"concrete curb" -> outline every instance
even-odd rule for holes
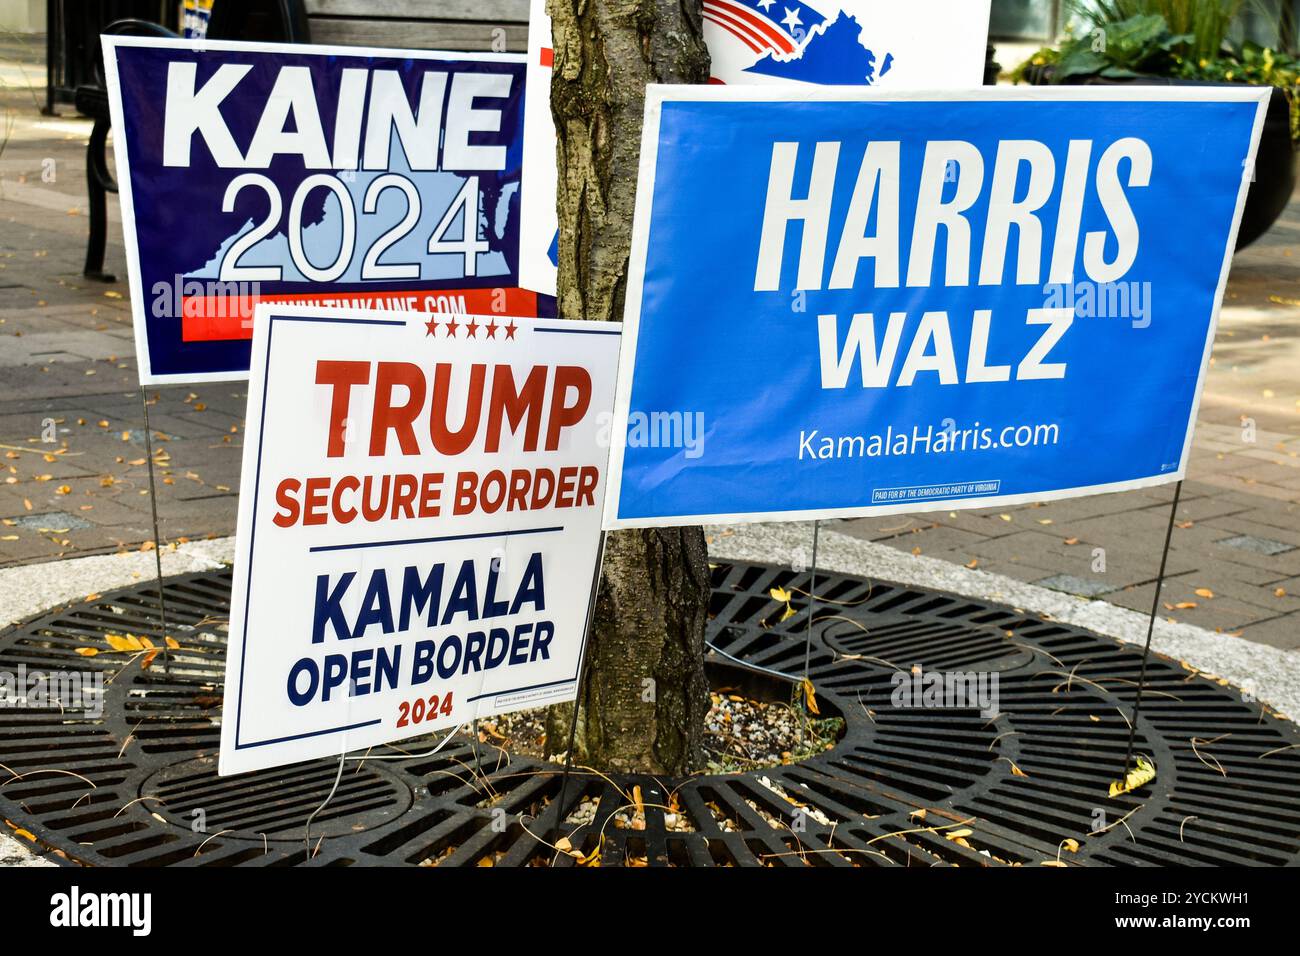
[[[155,554],[136,551],[62,560],[0,569],[0,626],[9,626],[60,604],[84,600],[88,594],[99,593],[151,580],[155,577]],[[169,576],[214,569],[233,561],[234,537],[187,542],[162,552],[163,575]]]

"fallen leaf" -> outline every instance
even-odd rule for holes
[[[138,638],[130,634],[120,635],[109,632],[105,636],[105,640],[114,651],[124,652],[139,651],[144,650],[144,646]]]
[[[1141,756],[1137,756],[1135,768],[1129,772],[1122,781],[1113,781],[1109,787],[1108,796],[1113,797],[1134,791],[1152,782],[1156,777],[1156,768],[1149,760]]]
[[[820,715],[817,703],[814,686],[809,679],[804,678],[802,682],[802,687],[806,706],[809,712],[815,715]]]
[[[82,648],[77,648],[75,652],[81,656],[90,657],[96,656],[99,652],[98,648],[88,647],[80,647]]]
[[[1194,592],[1197,596],[1208,599],[1213,599],[1215,595],[1214,595],[1213,591],[1208,588],[1197,588]]]

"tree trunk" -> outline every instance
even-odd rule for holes
[[[557,135],[559,241],[558,312],[564,318],[618,321],[622,318],[642,127],[646,83],[699,83],[709,78],[709,56],[702,37],[701,0],[547,0],[553,28],[554,62],[551,97]],[[710,701],[703,671],[703,640],[710,590],[703,531],[699,527],[610,533],[579,705],[574,761],[607,770],[684,774],[700,766],[703,722]],[[548,750],[559,753],[567,747],[572,708],[553,707],[548,724]]]

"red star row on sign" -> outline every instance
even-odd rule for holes
[[[498,330],[504,331],[506,340],[513,339],[518,326],[511,320],[507,325],[501,325],[494,318],[484,325],[472,317],[468,322],[457,322],[454,317],[445,322],[438,321],[438,315],[426,322],[427,336],[437,336],[439,327],[447,328],[447,337],[453,338],[458,337],[458,329],[465,328],[467,338],[477,338],[480,328],[484,331],[486,339],[495,339]]]

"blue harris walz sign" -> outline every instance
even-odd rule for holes
[[[1111,88],[882,95],[845,88],[800,90],[797,100],[768,89],[652,87],[648,99],[606,512],[606,527],[857,515],[980,506],[1140,487],[1180,479],[1268,92],[1247,88]]]
[[[517,289],[518,215],[524,85],[524,58],[513,54],[460,54],[283,45],[105,37],[105,50],[141,378],[146,383],[247,377],[254,306],[257,300],[400,310],[536,315],[536,296]]]

